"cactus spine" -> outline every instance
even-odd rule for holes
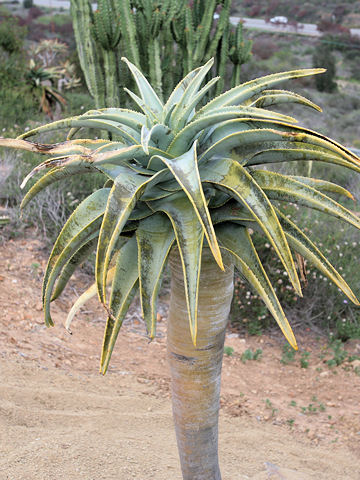
[[[250,59],[251,42],[244,40],[242,26],[238,26],[235,32],[231,32],[229,17],[232,0],[194,0],[190,3],[186,0],[99,0],[97,12],[92,13],[90,0],[71,0],[71,10],[79,58],[90,94],[94,97],[96,107],[115,107],[124,103],[122,87],[131,85],[131,78],[118,59],[124,55],[143,71],[155,89],[160,98],[167,97],[177,83],[191,70],[201,65],[213,56],[217,57],[216,65],[214,73],[223,77],[229,60],[233,63],[232,85],[239,83],[241,65]],[[223,79],[216,87],[219,94],[224,87]],[[214,13],[221,9],[218,15],[214,20]]]

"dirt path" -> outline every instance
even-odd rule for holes
[[[175,438],[173,431],[169,393],[169,379],[165,356],[165,335],[166,297],[159,309],[164,318],[160,323],[159,336],[151,345],[147,342],[136,304],[132,307],[116,349],[108,375],[102,377],[96,373],[102,338],[104,315],[94,302],[75,319],[72,337],[65,331],[62,324],[72,301],[88,279],[84,274],[78,274],[68,292],[52,307],[56,328],[46,329],[43,325],[40,298],[41,279],[46,260],[36,238],[26,240],[18,239],[0,247],[0,398],[0,480],[116,479],[124,480],[133,479],[180,480]],[[225,344],[234,348],[234,355],[224,359],[220,445],[223,479],[347,480],[360,480],[360,378],[349,363],[332,369],[323,364],[327,354],[324,340],[313,341],[310,336],[299,338],[301,347],[310,353],[308,369],[300,368],[299,356],[287,366],[280,362],[283,341],[280,336],[241,338],[230,331]],[[263,349],[261,360],[243,362],[240,357],[246,349]],[[355,342],[348,349],[355,354],[360,346]]]
[[[78,374],[70,375],[53,368],[45,370],[31,361],[8,359],[1,361],[0,413],[1,442],[0,453],[0,478],[12,480],[53,480],[74,478],[88,480],[180,479],[169,401],[160,397],[155,385],[139,383],[134,375],[122,375],[112,374],[104,378],[93,375]],[[263,424],[246,417],[233,418],[223,414],[221,418],[220,435],[220,447],[224,480],[237,479],[268,479],[264,462],[269,462],[293,473],[283,478],[305,479],[358,479],[359,460],[344,447],[313,446],[309,440],[296,438],[289,432],[270,424]]]

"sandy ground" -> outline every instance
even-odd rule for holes
[[[132,307],[116,349],[109,372],[104,378],[97,371],[105,315],[95,302],[84,309],[74,322],[72,337],[61,327],[76,293],[81,292],[89,278],[80,273],[68,291],[54,306],[53,315],[56,325],[52,330],[43,326],[40,299],[41,279],[46,260],[39,241],[34,238],[13,240],[0,247],[0,393],[0,480],[116,479],[125,480],[134,479],[181,480],[172,422],[168,372],[165,355],[167,297],[160,306],[159,337],[148,345],[136,302]],[[286,366],[280,362],[283,341],[279,335],[242,338],[230,330],[225,344],[234,348],[234,355],[224,359],[220,437],[220,452],[223,480],[244,479],[261,480],[268,479],[291,480],[323,479],[330,480],[360,480],[360,378],[349,363],[331,369],[324,364],[327,355],[325,339],[314,340],[312,335],[297,337],[302,349],[310,352],[308,369],[300,368],[299,359]],[[262,358],[256,361],[241,362],[241,354],[248,348],[264,350]],[[350,353],[359,353],[360,345],[354,342],[348,346]]]

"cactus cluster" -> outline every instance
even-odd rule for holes
[[[89,0],[71,0],[71,9],[78,53],[88,88],[95,101],[96,107],[116,107],[125,102],[123,88],[133,81],[119,60],[123,54],[143,71],[153,86],[160,99],[166,98],[183,76],[215,56],[217,60],[213,73],[223,78],[227,62],[231,61],[233,65],[232,85],[238,84],[240,77],[240,66],[249,60],[252,42],[244,41],[241,24],[233,33],[229,19],[232,0],[194,0],[190,3],[186,0],[175,1],[171,0],[99,0],[97,10],[93,12]],[[220,93],[224,86],[224,81],[217,82],[216,93]]]

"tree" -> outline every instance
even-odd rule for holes
[[[322,75],[315,78],[316,87],[320,91],[331,93],[337,89],[337,85],[334,80],[336,75],[336,67],[335,58],[331,50],[328,46],[321,45],[316,48],[313,57],[313,66],[316,67],[322,66],[326,68],[326,72]]]
[[[50,156],[30,173],[23,184],[36,173],[49,169],[30,189],[23,199],[22,208],[41,190],[71,175],[100,171],[104,176],[104,185],[79,204],[61,230],[49,258],[43,285],[43,305],[46,325],[53,325],[49,304],[60,295],[76,267],[96,249],[95,284],[80,297],[71,310],[66,323],[68,328],[78,308],[96,292],[107,313],[100,369],[105,374],[124,317],[135,292],[139,289],[143,314],[150,339],[156,335],[156,300],[165,263],[169,259],[172,275],[168,336],[168,354],[172,375],[173,412],[184,480],[219,480],[221,476],[218,463],[217,438],[221,368],[226,325],[233,289],[233,265],[263,300],[292,346],[297,349],[295,338],[256,250],[251,234],[255,230],[265,235],[281,260],[295,290],[301,296],[301,286],[291,252],[296,252],[301,273],[305,259],[311,262],[357,305],[358,301],[349,286],[307,235],[281,211],[277,201],[290,202],[325,212],[360,228],[360,218],[327,195],[336,194],[351,198],[352,194],[340,186],[323,180],[282,174],[252,167],[263,164],[268,166],[275,162],[313,160],[339,165],[360,173],[360,159],[340,144],[320,134],[295,125],[293,118],[261,108],[281,103],[295,102],[320,110],[317,106],[303,97],[288,91],[272,89],[281,81],[321,73],[322,69],[298,70],[266,76],[238,86],[213,99],[199,110],[197,106],[215,80],[201,86],[212,65],[212,60],[189,73],[178,85],[164,104],[135,65],[123,58],[134,77],[141,96],[128,92],[142,112],[118,108],[94,110],[26,132],[17,139],[0,139],[0,145],[36,152]],[[45,145],[25,139],[37,134],[70,128],[68,139],[61,143]],[[75,139],[74,135],[80,128],[96,128],[110,132],[117,137],[112,140]],[[109,299],[106,290],[107,284],[112,285]]]

